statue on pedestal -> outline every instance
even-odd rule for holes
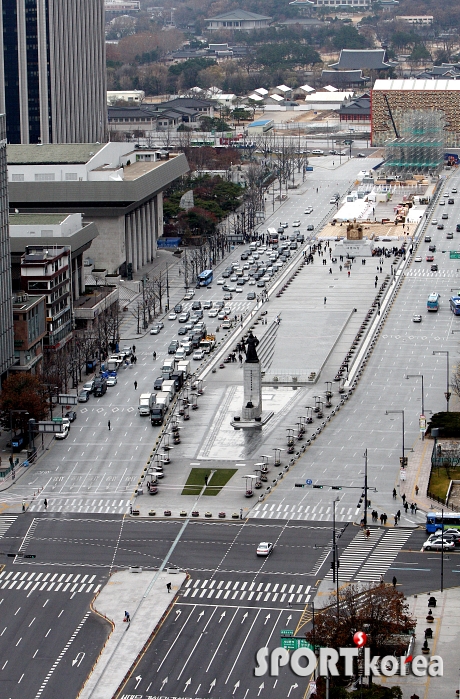
[[[245,347],[246,357],[245,363],[259,363],[259,360],[256,349],[260,341],[253,335],[252,331],[250,331],[247,339],[243,341]]]

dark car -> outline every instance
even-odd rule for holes
[[[83,390],[79,392],[78,397],[78,402],[88,402],[90,396],[90,392],[86,390]]]
[[[314,230],[314,226],[313,224],[309,224],[308,226],[307,224],[307,231],[312,231]]]
[[[168,354],[175,354],[175,353],[179,346],[179,342],[176,340],[172,340],[168,347]]]
[[[67,412],[66,412],[64,416],[66,418],[71,422],[75,421],[77,417],[77,413],[75,411],[71,410]]]
[[[448,204],[454,204],[454,200],[453,198],[449,198],[448,200]]]
[[[186,335],[188,331],[186,327],[185,326],[181,326],[183,327],[179,328],[178,333],[179,336]]]
[[[433,244],[429,246],[429,251],[432,252],[436,252],[436,245]]]
[[[434,271],[438,271],[438,266],[435,262],[435,264],[432,264],[430,269],[434,272]]]
[[[231,274],[232,273],[226,270],[222,273],[222,277],[225,278],[229,278]]]
[[[201,302],[199,301],[194,301],[192,304],[192,311],[201,310]]]
[[[174,312],[178,314],[182,313],[182,304],[179,303],[174,306]]]
[[[437,225],[437,229],[440,230],[444,230],[444,224],[441,223]]]
[[[154,386],[154,390],[161,390],[164,379],[165,381],[164,377],[158,377],[155,379]]]
[[[456,225],[456,232],[460,232],[460,223],[459,223],[457,224]]]
[[[249,292],[247,295],[247,300],[254,300],[256,299],[256,295],[255,292]]]

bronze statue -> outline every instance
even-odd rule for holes
[[[256,349],[260,341],[253,335],[252,331],[250,331],[247,338],[243,342],[245,347],[246,357],[246,363],[258,363],[259,360]]]

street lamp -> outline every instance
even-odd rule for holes
[[[447,407],[446,408],[446,412],[449,412],[449,403],[451,395],[449,383],[449,351],[443,350],[439,350],[441,351],[433,351],[433,355],[445,354],[446,356],[447,366],[446,389],[445,395]]]
[[[421,378],[421,415],[425,416],[424,401],[424,377],[421,373],[416,375],[406,375],[405,379],[416,378]]]
[[[394,414],[401,414],[402,418],[402,456],[400,457],[400,461],[401,467],[405,467],[407,463],[407,457],[405,457],[405,437],[404,414],[404,410],[391,410],[389,411],[385,411],[385,415]]]
[[[336,503],[341,501],[338,496],[333,502],[333,541],[332,558],[333,576],[333,580],[336,584],[336,592],[337,614],[337,622],[339,619],[339,576],[338,571],[339,567],[339,563],[337,547],[336,538]]]

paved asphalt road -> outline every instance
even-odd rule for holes
[[[191,573],[174,609],[123,691],[128,694],[223,698],[257,696],[262,682],[253,676],[255,650],[267,643],[272,647],[278,646],[280,629],[301,627],[311,619],[311,603],[317,583],[327,574],[332,534],[330,524],[281,521],[250,520],[230,523],[190,522],[169,561]],[[94,592],[107,581],[110,570],[137,564],[152,569],[164,558],[180,528],[181,522],[128,520],[118,517],[61,516],[25,514],[13,521],[2,539],[1,552],[37,556],[33,559],[3,557],[6,566],[0,573],[0,606],[4,609],[0,634],[0,696],[24,698],[35,697],[45,681],[48,697],[59,699],[63,681],[69,688],[69,695],[74,697],[106,636],[107,627],[88,610]],[[440,585],[440,554],[419,551],[425,537],[424,530],[374,529],[368,542],[356,527],[346,526],[339,540],[341,580],[366,579],[366,566],[376,558],[387,560],[386,581],[396,576],[405,594],[427,592]],[[269,698],[282,696],[301,697],[301,683],[285,674],[274,687],[274,679],[265,680],[260,696]],[[460,568],[460,553],[452,553],[445,557],[444,586],[455,586]],[[263,539],[275,542],[275,549],[269,558],[258,558],[255,553],[256,545]],[[394,545],[394,536],[399,535],[401,544]]]

